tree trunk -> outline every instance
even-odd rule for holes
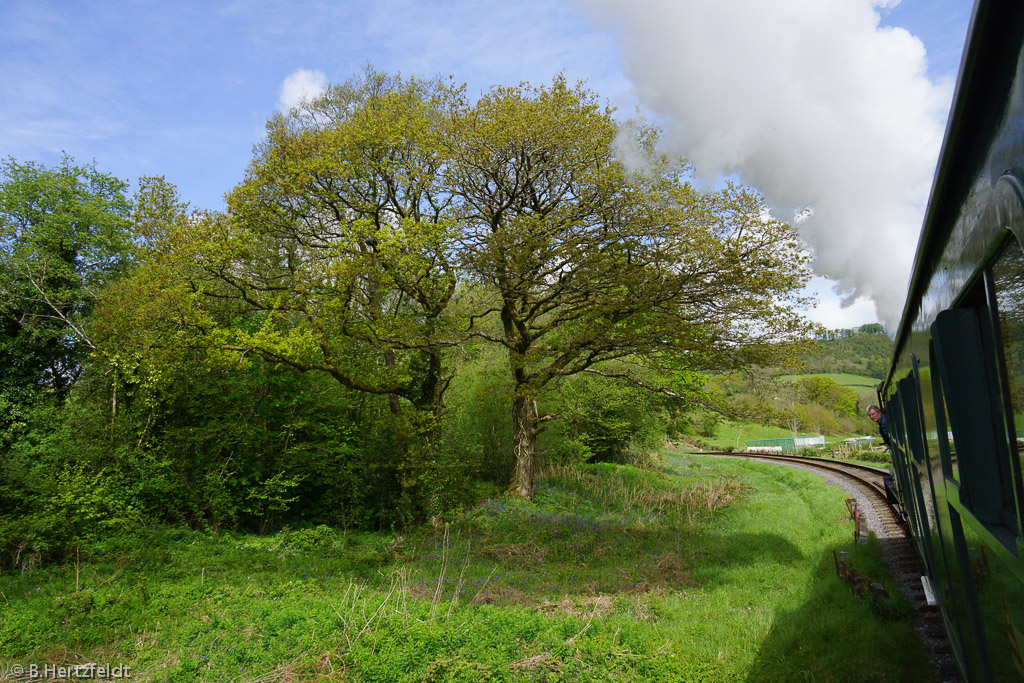
[[[509,493],[529,499],[533,498],[534,484],[534,460],[537,438],[539,431],[538,427],[539,421],[535,402],[517,392],[513,405],[514,419],[514,455],[515,461],[514,468],[509,486]]]

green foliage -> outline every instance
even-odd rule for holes
[[[8,561],[33,556],[59,558],[79,540],[147,521],[183,522],[196,527],[272,530],[286,523],[325,523],[357,528],[387,528],[423,513],[403,507],[400,462],[395,456],[386,402],[338,392],[331,380],[279,370],[260,364],[225,370],[194,362],[167,376],[160,396],[149,395],[144,386],[118,386],[118,413],[111,414],[111,378],[96,374],[77,384],[65,404],[42,404],[30,418],[26,435],[0,459],[0,496],[11,503],[0,512],[0,544]]]
[[[853,417],[859,414],[857,393],[851,389],[841,386],[833,379],[818,376],[799,379],[798,386],[800,391],[807,402],[816,403],[837,413]]]
[[[841,386],[847,387],[858,391],[864,389],[873,390],[878,386],[879,381],[871,377],[860,375],[855,375],[844,373],[833,373],[821,373],[812,376],[824,377],[833,380]],[[812,375],[787,374],[779,375],[776,378],[787,381],[797,381]]]
[[[872,398],[876,381],[868,377],[835,373],[816,375],[773,375],[772,371],[754,367],[743,373],[724,373],[709,377],[705,389],[711,409],[703,408],[686,417],[676,425],[676,432],[692,441],[699,436],[710,442],[741,447],[743,441],[759,438],[780,438],[803,433],[852,436],[875,433],[876,429],[863,412],[863,408]],[[753,428],[751,423],[782,428],[788,431],[758,437],[741,434],[730,428],[731,437],[718,439],[716,417],[722,413]]]
[[[203,343],[228,350],[250,353],[306,371],[324,372],[349,389],[394,397],[393,411],[398,412],[400,397],[419,410],[437,411],[447,382],[441,367],[441,347],[449,323],[445,312],[456,287],[456,274],[449,254],[452,225],[444,206],[450,202],[440,184],[439,85],[387,76],[370,70],[362,77],[329,89],[324,95],[268,122],[266,140],[259,148],[245,180],[228,196],[229,214],[183,223],[164,245],[177,274],[204,295],[228,300],[246,313],[258,312],[259,325],[247,328],[222,319],[204,333]],[[198,255],[201,266],[180,259],[184,254]]]
[[[890,463],[892,459],[888,451],[883,450],[878,452],[874,451],[861,451],[856,454],[856,459],[874,463]]]
[[[80,373],[85,354],[95,348],[83,327],[96,295],[104,285],[123,275],[130,264],[131,225],[128,219],[130,207],[124,182],[98,171],[94,165],[76,166],[66,156],[60,166],[50,169],[34,163],[19,163],[10,159],[0,165],[0,450],[23,432],[30,409],[43,391],[64,392]]]
[[[281,530],[276,536],[277,541],[276,548],[299,551],[316,551],[322,554],[333,554],[344,550],[346,545],[346,536],[333,527],[326,525],[319,525],[314,527],[293,530],[286,528]]]
[[[723,418],[719,413],[709,412],[705,412],[701,418],[697,433],[704,437],[714,437]]]
[[[727,448],[743,450],[747,441],[754,440],[792,437],[792,432],[788,428],[775,425],[765,425],[753,422],[733,419],[724,419],[717,425],[715,436],[699,439],[703,449],[723,450]],[[685,439],[689,441],[697,438],[695,437]]]
[[[863,325],[857,330],[818,343],[814,349],[800,355],[804,366],[804,373],[845,373],[857,375],[865,375],[879,380],[883,379],[891,360],[893,345],[892,340],[878,324]]]
[[[557,419],[551,423],[551,443],[548,453],[540,462],[576,463],[587,462],[631,462],[646,453],[656,450],[664,438],[670,419],[672,404],[655,394],[628,382],[611,380],[591,373],[581,373],[565,380],[558,388],[557,392],[545,406]]]
[[[136,523],[139,518],[139,510],[132,494],[137,487],[124,467],[110,468],[101,463],[88,463],[90,453],[79,452],[68,458],[67,443],[81,445],[64,420],[67,413],[58,411],[52,404],[40,403],[33,411],[24,435],[0,460],[0,476],[4,481],[0,494],[8,503],[0,514],[0,548],[5,554],[0,563],[60,557],[76,543]]]
[[[674,375],[780,357],[784,346],[810,328],[790,307],[801,303],[797,292],[807,277],[806,260],[789,225],[769,220],[763,200],[750,189],[730,185],[717,192],[701,193],[688,183],[689,165],[654,153],[657,132],[642,124],[622,130],[594,94],[557,77],[549,87],[496,87],[471,104],[456,100],[449,140],[451,158],[445,176],[464,226],[458,249],[466,276],[488,293],[470,318],[471,332],[508,349],[515,430],[515,466],[509,491],[528,498],[532,493],[533,459],[543,420],[536,403],[546,399],[549,385],[586,370],[608,371],[604,364],[630,356],[635,364],[613,369],[616,377],[639,381],[643,366],[658,367],[657,389],[667,389]],[[636,152],[648,162],[645,174],[627,170],[615,144],[631,131]],[[611,450],[590,436],[578,441],[598,455]]]
[[[823,375],[786,375],[776,378],[782,386],[776,395],[775,403],[782,417],[779,422],[794,431],[803,430],[821,434],[870,434],[877,430],[863,412],[863,407],[872,400],[874,390],[864,386],[864,382],[874,383],[870,378],[840,374]]]
[[[371,70],[272,120],[243,180],[230,194],[226,213],[192,212],[164,178],[143,178],[132,202],[120,181],[67,160],[57,169],[7,162],[0,199],[0,564],[56,560],[119,529],[159,524],[265,533],[327,525],[360,530],[410,528],[423,520],[450,521],[505,482],[519,495],[531,496],[539,435],[540,463],[636,462],[654,450],[672,425],[715,435],[721,396],[705,389],[705,372],[785,360],[810,328],[797,312],[807,261],[790,225],[770,220],[762,197],[734,184],[706,193],[689,184],[690,165],[657,154],[657,130],[639,121],[622,128],[594,93],[557,77],[549,86],[495,87],[473,102],[451,83],[388,76]],[[626,168],[620,146],[625,131],[650,168],[647,174]],[[439,656],[430,675],[459,678],[474,671]],[[766,413],[768,398],[743,391],[727,394],[754,412]],[[849,408],[836,396],[835,412]]]
[[[278,369],[284,367],[330,379],[344,397],[363,392],[377,406],[386,405],[390,418],[374,415],[372,432],[380,441],[329,478],[362,500],[364,487],[352,478],[374,481],[366,501],[378,495],[381,471],[400,484],[401,494],[388,493],[380,504],[403,508],[400,518],[414,518],[437,506],[439,488],[465,490],[453,481],[476,469],[443,447],[443,396],[452,378],[442,363],[455,326],[447,311],[458,281],[451,251],[453,223],[450,193],[440,184],[443,89],[437,84],[369,72],[267,122],[267,139],[260,145],[244,181],[229,195],[227,214],[189,214],[170,186],[150,178],[140,193],[136,215],[146,242],[137,276],[109,293],[101,328],[119,350],[118,369],[143,381],[158,382],[168,362],[181,364],[182,349],[203,349],[209,362],[226,366],[258,358]],[[271,468],[245,484],[264,488],[250,493],[240,508],[233,502],[215,517],[282,515],[309,481]],[[211,497],[211,506],[236,500],[231,491]],[[393,524],[394,514],[379,515],[380,523]],[[388,440],[385,456],[374,450]],[[149,362],[156,355],[163,355],[164,364]]]
[[[576,465],[588,462],[594,459],[595,455],[586,443],[578,439],[567,439],[563,438],[549,448],[543,461],[545,464],[566,465]]]
[[[283,472],[279,472],[250,487],[240,508],[242,512],[261,519],[260,532],[265,532],[267,522],[274,515],[288,511],[293,503],[298,500],[298,495],[290,495],[301,482],[301,476],[286,477]]]
[[[487,344],[467,343],[461,346],[464,355],[452,362],[457,369],[446,397],[447,401],[446,426],[450,439],[463,444],[473,444],[478,454],[481,478],[491,483],[506,484],[511,476],[513,459],[512,448],[513,439],[511,406],[513,391],[504,366],[508,355],[499,346]]]

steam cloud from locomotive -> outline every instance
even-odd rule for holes
[[[899,0],[853,0],[828,4],[815,0],[777,0],[764,4],[741,0],[652,0],[643,4],[621,0],[579,0],[598,20],[619,28],[625,70],[641,102],[662,118],[669,152],[683,154],[695,164],[703,182],[732,176],[761,190],[777,215],[787,220],[803,213],[798,228],[814,256],[814,272],[837,281],[836,290],[847,304],[862,296],[872,299],[880,319],[892,330],[899,320],[953,84],[931,82],[926,73],[926,55],[922,42],[903,29],[880,27],[879,8],[895,5]]]

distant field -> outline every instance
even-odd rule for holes
[[[802,374],[780,375],[778,379],[789,381],[795,381],[809,377],[824,377],[832,379],[842,386],[847,386],[856,390],[865,389],[873,390],[880,383],[879,379],[870,377],[841,373],[817,373],[813,374]]]
[[[790,438],[794,435],[789,429],[772,426],[762,425],[750,422],[743,422],[724,420],[716,428],[714,437],[702,439],[710,445],[717,448],[731,447],[736,448],[744,448],[746,441],[753,440],[784,438]]]
[[[744,448],[747,441],[754,440],[785,438],[794,437],[790,429],[778,427],[762,425],[751,422],[727,420],[723,420],[716,428],[714,437],[700,437],[703,441],[713,448]],[[872,434],[848,434],[839,436],[826,436],[826,444],[841,443],[844,438],[868,435]],[[796,436],[815,436],[815,433],[800,431]]]
[[[791,438],[793,434],[790,429],[773,426],[769,426],[743,421],[723,420],[716,428],[714,437],[700,437],[709,447],[722,449],[730,447],[740,449],[744,448],[747,441],[764,439]],[[840,444],[845,438],[860,436],[870,436],[875,434],[867,433],[865,434],[848,434],[837,436],[826,436],[826,444]],[[815,436],[816,433],[800,431],[796,436]]]

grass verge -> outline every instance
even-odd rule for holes
[[[805,471],[752,462],[690,456],[666,458],[662,472],[607,465],[555,470],[541,477],[534,502],[492,499],[442,527],[416,529],[403,534],[353,534],[320,527],[267,537],[202,534],[180,530],[151,530],[84,546],[81,562],[0,575],[0,674],[14,665],[72,665],[87,662],[129,665],[133,680],[154,681],[532,681],[919,681],[927,665],[902,605],[885,617],[838,582],[832,570],[831,550],[849,549],[857,566],[871,575],[878,548],[853,545],[842,494]]]

